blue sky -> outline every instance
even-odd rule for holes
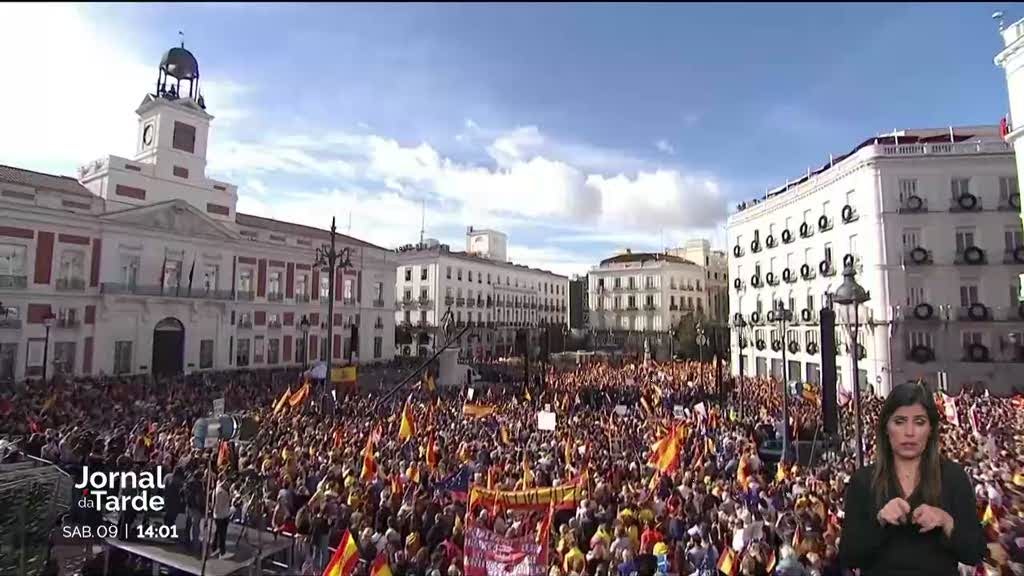
[[[155,80],[158,59],[184,29],[187,45],[198,57],[209,111],[216,117],[209,156],[209,174],[240,184],[239,210],[322,226],[333,213],[355,235],[389,247],[417,241],[421,207],[425,207],[427,235],[462,248],[466,225],[496,227],[508,233],[512,259],[565,273],[581,272],[618,248],[656,249],[702,235],[724,245],[724,219],[737,200],[763,192],[876,134],[899,128],[995,123],[1006,108],[1005,79],[992,61],[1001,44],[991,12],[1002,8],[1010,21],[1022,16],[1006,4],[550,5],[127,4],[90,6],[0,6],[0,50],[25,55],[13,66],[25,90],[0,94],[0,162],[72,175],[78,165],[104,154],[132,155],[135,136],[134,108]]]

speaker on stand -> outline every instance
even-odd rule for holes
[[[837,391],[836,345],[835,328],[835,312],[829,306],[820,310],[820,335],[822,423],[820,431],[825,440],[825,444],[830,452],[835,448],[842,447]]]

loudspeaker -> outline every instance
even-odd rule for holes
[[[823,430],[826,434],[835,435],[839,433],[836,371],[835,312],[827,307],[820,311],[820,346],[821,368],[821,394]]]
[[[359,348],[358,325],[354,322],[351,326],[350,343],[350,349],[353,354],[359,354]]]

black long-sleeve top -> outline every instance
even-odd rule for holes
[[[982,561],[986,548],[985,537],[977,516],[976,499],[968,477],[959,464],[943,458],[941,462],[941,507],[954,519],[954,530],[948,539],[940,527],[923,534],[908,514],[907,524],[897,526],[881,525],[876,516],[885,503],[878,505],[872,485],[873,466],[863,467],[852,476],[846,492],[844,518],[839,549],[840,562],[847,568],[861,568],[861,576],[958,576],[958,562],[973,566]],[[924,502],[916,490],[908,501],[912,511]]]

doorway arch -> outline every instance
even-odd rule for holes
[[[158,322],[154,328],[152,353],[151,372],[155,375],[174,375],[181,374],[183,370],[185,330],[183,325],[177,318],[169,317]]]

